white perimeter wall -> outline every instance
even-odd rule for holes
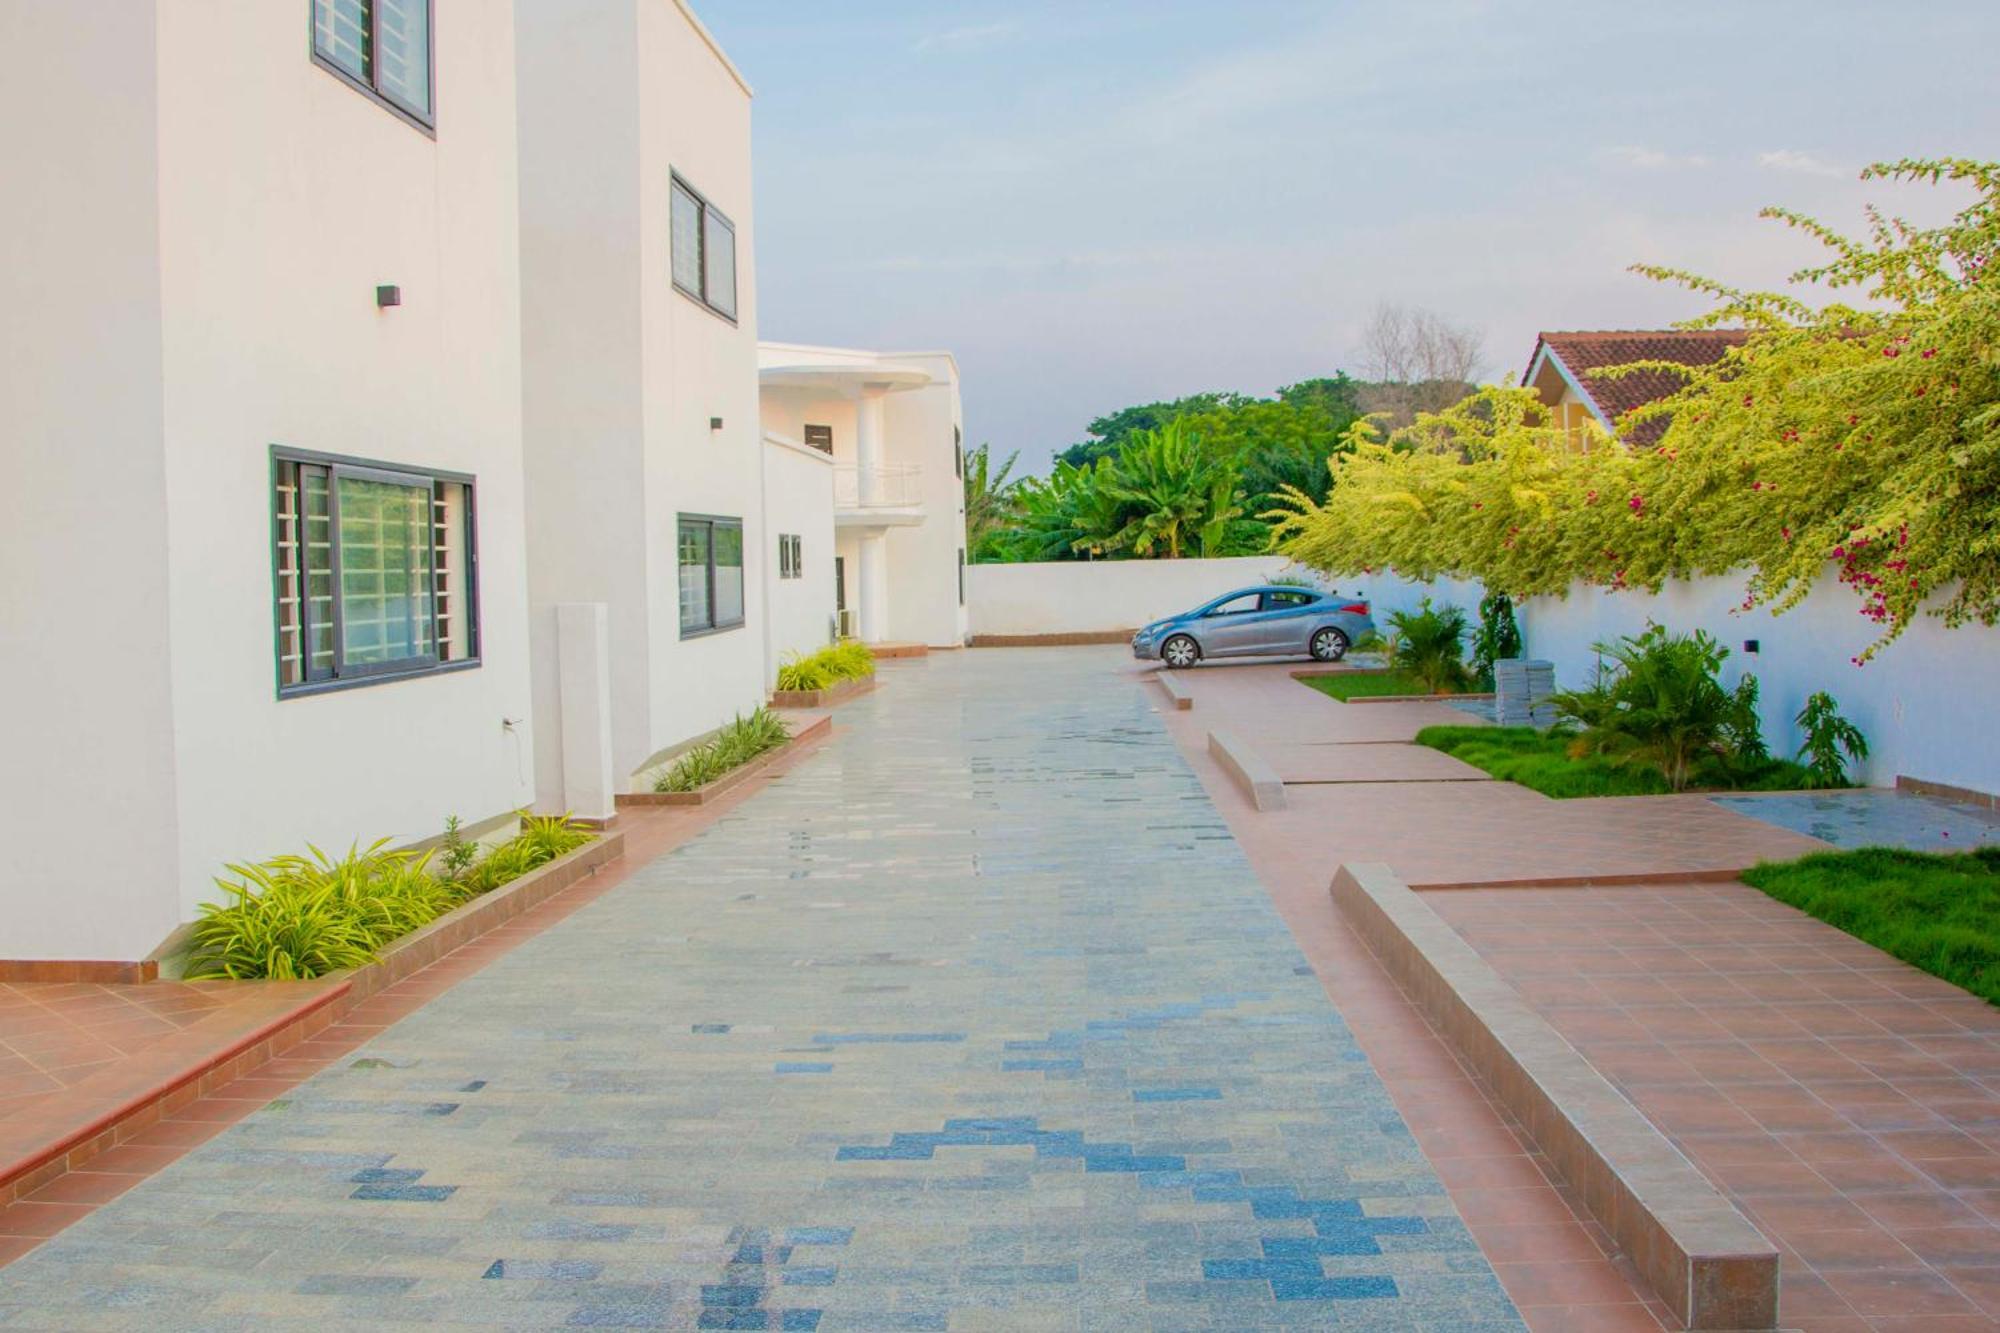
[[[1213,559],[1137,560],[980,564],[967,567],[968,608],[972,635],[1037,635],[1132,630],[1154,619],[1187,610],[1232,588],[1257,584],[1294,567],[1280,556]]]
[[[777,665],[791,654],[808,655],[829,643],[835,603],[834,572],[835,545],[832,494],[833,460],[819,450],[782,442],[765,441],[765,551],[767,612],[766,684],[774,678]],[[800,577],[780,579],[777,545],[781,533],[800,536],[802,563]]]
[[[1873,626],[1856,612],[1860,602],[1828,572],[1806,600],[1783,615],[1741,610],[1743,581],[1734,576],[1670,584],[1658,594],[1579,589],[1566,598],[1534,597],[1516,606],[1527,657],[1553,661],[1560,686],[1587,686],[1595,671],[1594,643],[1640,632],[1652,621],[1678,633],[1705,629],[1732,650],[1722,676],[1732,686],[1745,670],[1758,676],[1767,738],[1776,754],[1792,755],[1801,739],[1792,721],[1811,692],[1830,692],[1871,743],[1871,756],[1860,777],[1884,786],[1900,775],[2000,794],[2000,630],[1976,625],[1949,630],[1936,618],[1924,618],[1864,667],[1850,662],[1874,639]],[[1204,598],[1288,570],[1280,556],[1245,559],[978,565],[969,570],[974,634],[1040,634],[1124,629],[1196,604]],[[1448,579],[1426,584],[1382,573],[1336,579],[1338,589],[1369,598],[1377,624],[1388,630],[1388,614],[1417,607],[1423,597],[1464,608],[1475,621],[1482,588],[1475,582]],[[1756,655],[1743,652],[1748,639],[1759,641]]]
[[[159,182],[172,657],[181,828],[180,915],[189,916],[226,860],[435,834],[453,812],[474,820],[524,805],[532,794],[521,481],[520,348],[513,22],[508,5],[440,5],[435,48],[438,135],[427,136],[310,61],[307,8],[260,0],[160,6]],[[273,443],[477,476],[481,668],[280,701],[275,694],[269,447]],[[403,306],[377,310],[375,287],[400,284]],[[161,669],[155,662],[128,661],[132,677]]]
[[[0,958],[139,958],[176,924],[178,867],[171,682],[166,650],[170,609],[161,378],[155,27],[151,5],[133,5],[116,16],[69,0],[18,0],[0,7],[0,48],[18,55],[0,86],[0,119],[15,128],[0,140],[0,449],[10,472],[0,491],[0,773],[0,801],[18,832],[0,878]],[[267,533],[263,503],[239,519]],[[269,664],[269,606],[259,663]]]

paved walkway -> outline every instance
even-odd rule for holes
[[[1447,1196],[1146,697],[1095,653],[1024,651],[949,655],[890,669],[887,687],[842,709],[843,735],[702,835],[441,995],[359,1051],[65,1231],[0,1274],[0,1324],[42,1328],[340,1328],[409,1324],[826,1329],[1517,1328],[1516,1316]]]

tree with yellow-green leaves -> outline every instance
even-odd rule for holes
[[[1869,209],[1867,236],[1853,239],[1787,209],[1764,213],[1824,243],[1830,257],[1791,280],[1838,297],[1816,305],[1791,294],[1739,290],[1679,271],[1645,266],[1636,271],[1713,297],[1716,306],[1690,327],[1742,326],[1750,336],[1710,367],[1647,363],[1598,372],[1609,377],[1659,369],[1685,377],[1682,390],[1630,413],[1621,429],[1660,417],[1669,423],[1655,446],[1636,448],[1605,438],[1584,449],[1552,424],[1531,391],[1489,389],[1384,439],[1364,422],[1330,463],[1334,483],[1323,503],[1292,489],[1275,519],[1278,549],[1333,574],[1392,567],[1408,577],[1467,576],[1514,595],[1561,592],[1574,583],[1655,589],[1669,578],[1745,571],[1746,605],[1784,610],[1800,601],[1831,562],[1881,633],[1864,657],[1890,642],[1927,608],[1951,625],[2000,619],[2000,163],[1915,159],[1870,166],[1863,179],[1969,188],[1972,198],[1943,225],[1926,229]]]

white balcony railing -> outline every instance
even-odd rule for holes
[[[833,480],[835,509],[857,509],[910,508],[922,505],[921,467],[907,465],[867,466],[845,465],[835,467]]]

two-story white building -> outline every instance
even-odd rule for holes
[[[762,424],[767,437],[819,450],[832,461],[833,543],[830,568],[819,571],[839,632],[873,644],[908,643],[936,647],[962,647],[968,632],[964,593],[963,423],[957,363],[949,352],[879,352],[767,342],[759,346]]]
[[[101,960],[123,976],[208,897],[225,862],[382,836],[413,839],[525,805],[534,797],[524,505],[514,11],[507,3],[438,5],[426,0],[133,0],[111,8],[65,0],[12,0],[0,8],[0,45],[12,55],[0,102],[10,132],[0,143],[0,436],[11,471],[0,501],[0,797],[20,830],[0,881],[0,960]]]
[[[682,0],[519,0],[523,340],[530,606],[540,805],[602,815],[611,791],[631,789],[664,753],[758,705],[769,682],[765,641],[765,563],[774,558],[762,528],[764,452],[758,422],[749,86]],[[603,607],[605,645],[578,650],[573,620],[567,660],[556,608],[569,603]],[[608,676],[608,757],[598,755],[605,708],[574,708],[594,668]]]

